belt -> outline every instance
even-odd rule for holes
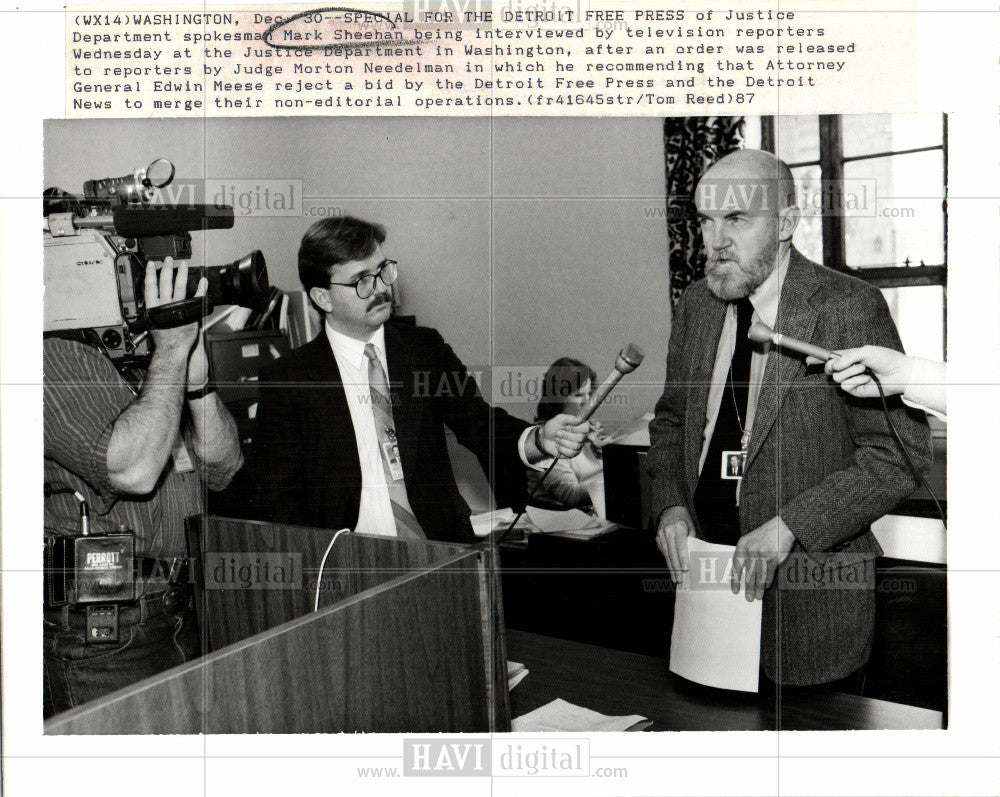
[[[118,603],[119,615],[119,622],[133,624],[142,622],[153,617],[179,615],[187,606],[191,591],[188,585],[177,585],[165,590],[141,596],[138,600],[126,603]],[[44,620],[71,628],[86,628],[86,604],[73,606],[67,605],[44,609]]]

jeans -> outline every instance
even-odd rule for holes
[[[176,614],[167,614],[160,610],[148,612],[144,606],[141,615],[138,609],[124,610],[119,619],[119,641],[112,643],[86,644],[81,613],[64,613],[55,619],[52,610],[47,611],[44,623],[44,717],[64,711],[198,657],[201,653],[194,612],[187,608]]]

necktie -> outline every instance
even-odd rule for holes
[[[402,538],[427,538],[413,513],[408,500],[393,420],[391,396],[386,375],[373,344],[369,343],[365,347],[364,353],[368,360],[368,374],[372,409],[377,432],[382,463],[398,536]]]
[[[753,346],[747,335],[754,308],[747,297],[735,302],[737,321],[736,343],[719,412],[694,496],[694,504],[701,531],[700,536],[707,541],[718,544],[735,545],[740,536],[738,507],[736,503],[738,479],[726,479],[722,477],[724,451],[741,451],[743,434],[746,423],[751,355]]]

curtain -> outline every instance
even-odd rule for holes
[[[697,182],[709,166],[724,155],[741,148],[744,138],[744,117],[671,117],[664,120],[664,135],[666,194],[666,212],[670,250],[669,258],[671,301],[675,304],[689,284],[703,275],[705,259],[699,225],[693,210],[692,197]]]

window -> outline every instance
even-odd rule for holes
[[[941,114],[878,114],[765,117],[761,125],[762,147],[777,154],[789,165],[794,175],[803,216],[793,240],[797,248],[813,260],[862,278],[882,288],[908,353],[944,360],[946,339],[947,227],[947,117]]]

